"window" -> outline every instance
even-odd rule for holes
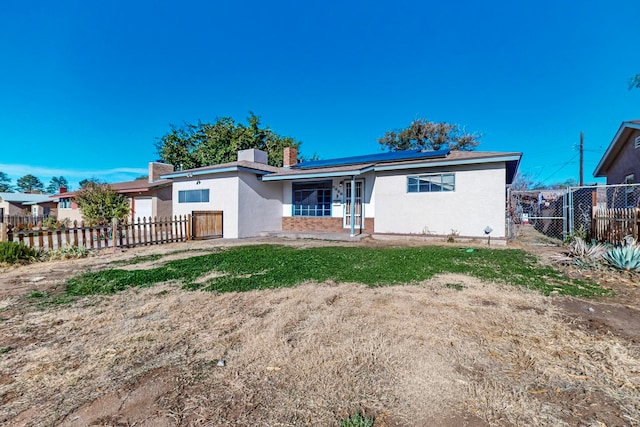
[[[59,201],[59,208],[67,208],[67,209],[72,207],[71,200],[70,198],[61,198]]]
[[[204,189],[202,190],[184,190],[178,192],[178,203],[200,203],[209,202],[209,189]]]
[[[637,136],[635,139],[635,147],[636,149],[640,148],[640,136]]]
[[[293,183],[293,216],[331,216],[331,181],[326,182],[306,183]]]
[[[455,190],[455,174],[436,174],[438,175],[433,175],[411,176],[407,177],[407,192],[411,193],[420,192],[450,192]]]
[[[625,177],[625,181],[624,183],[628,185],[625,188],[625,207],[629,208],[630,207],[634,207],[635,203],[634,196],[634,190],[635,186],[630,185],[634,183],[634,175],[632,174]]]

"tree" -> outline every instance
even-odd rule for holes
[[[82,212],[83,219],[91,224],[102,225],[110,224],[112,219],[124,220],[130,212],[130,207],[128,199],[123,195],[117,193],[107,184],[103,184],[92,182],[88,182],[85,186],[76,192],[75,198],[78,205]]]
[[[98,184],[101,182],[96,178],[90,178],[88,179],[80,180],[79,185],[81,189],[92,183]]]
[[[42,192],[44,188],[44,185],[40,179],[31,174],[28,174],[18,179],[16,185],[17,189],[21,192]]]
[[[48,185],[46,189],[47,192],[53,194],[58,192],[60,187],[64,187],[68,189],[69,189],[69,185],[67,179],[62,176],[58,177],[53,177]]]
[[[261,127],[260,117],[251,112],[247,120],[248,124],[237,123],[230,117],[218,118],[214,124],[198,122],[196,125],[185,123],[181,128],[171,125],[171,131],[158,139],[156,146],[157,151],[162,161],[174,165],[176,169],[181,170],[229,162],[237,161],[237,151],[252,148],[259,149],[267,152],[269,165],[281,166],[283,159],[283,151],[285,147],[292,147],[299,148],[300,142],[290,137],[279,135],[268,127]]]
[[[382,146],[383,150],[395,151],[416,149],[425,150],[438,150],[442,149],[461,150],[473,150],[479,143],[480,134],[472,133],[471,135],[458,125],[444,122],[432,122],[422,118],[413,121],[407,128],[400,130],[387,131],[384,136],[377,140]]]
[[[11,179],[6,173],[2,172],[0,172],[0,192],[14,192],[13,187],[11,184]]]
[[[515,176],[512,182],[511,186],[511,190],[516,191],[526,191],[532,189],[534,185],[533,179],[528,175],[518,171]]]
[[[640,74],[637,74],[637,75],[629,80],[629,90],[636,88],[640,88]]]

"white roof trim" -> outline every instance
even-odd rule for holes
[[[479,164],[494,163],[512,161],[519,161],[521,156],[507,156],[469,159],[446,160],[437,162],[420,163],[399,165],[379,166],[375,166],[375,171],[382,171],[408,169],[427,168],[445,166],[465,165],[474,164]]]
[[[222,168],[201,170],[197,171],[182,171],[164,175],[161,175],[160,179],[167,179],[178,178],[183,177],[190,178],[194,176],[198,176],[214,174],[230,172],[236,172],[241,171],[246,172],[250,172],[258,174],[267,174],[271,173],[271,172],[240,166],[231,166]]]

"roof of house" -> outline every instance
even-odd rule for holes
[[[502,162],[506,162],[507,168],[507,183],[511,183],[516,172],[522,153],[516,152],[486,152],[441,150],[435,151],[405,150],[407,151],[388,152],[359,156],[303,162],[287,167],[276,167],[261,163],[244,160],[197,168],[179,171],[162,175],[162,179],[184,178],[230,172],[246,171],[261,175],[262,181],[278,181],[311,178],[321,178],[359,175],[371,171],[404,170],[445,166]]]
[[[246,171],[263,175],[276,172],[283,169],[266,164],[244,160],[226,163],[203,167],[174,172],[169,174],[162,175],[161,178],[165,179],[169,178],[188,177],[221,173],[229,172]]]
[[[115,192],[122,194],[145,192],[171,185],[171,180],[165,179],[150,182],[145,178],[132,181],[128,181],[108,184]],[[56,194],[48,197],[55,198],[67,198],[74,197],[78,190]]]
[[[640,120],[629,120],[622,123],[616,134],[604,154],[593,173],[593,177],[605,177],[614,160],[620,152],[628,138],[634,130],[640,129]]]
[[[310,161],[298,163],[293,167],[300,169],[307,169],[332,166],[351,165],[367,163],[373,163],[405,160],[410,159],[418,159],[431,158],[446,157],[451,151],[447,149],[445,150],[430,151],[416,150],[408,150],[387,152],[365,155],[323,160]]]
[[[147,178],[136,180],[109,184],[113,190],[119,193],[144,192],[165,186],[171,184],[171,181],[167,179],[163,179],[152,182],[149,182]]]
[[[18,193],[0,192],[0,199],[9,202],[31,204],[38,203],[47,202],[51,201],[49,194]]]
[[[522,153],[516,152],[487,152],[465,151],[450,151],[446,150],[427,152],[432,154],[430,156],[416,150],[384,154],[405,154],[396,156],[358,156],[350,159],[357,159],[354,163],[348,164],[345,160],[350,158],[323,161],[325,163],[307,162],[287,168],[280,168],[277,172],[271,173],[262,177],[263,181],[289,180],[294,179],[331,177],[349,175],[359,175],[371,171],[381,171],[404,170],[433,167],[502,162],[507,162],[507,184],[512,181],[517,169]],[[324,165],[313,167],[309,166],[311,163]]]

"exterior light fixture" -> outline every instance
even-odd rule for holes
[[[484,233],[488,236],[488,244],[490,247],[490,233],[494,230],[489,226],[488,226],[484,229]]]

